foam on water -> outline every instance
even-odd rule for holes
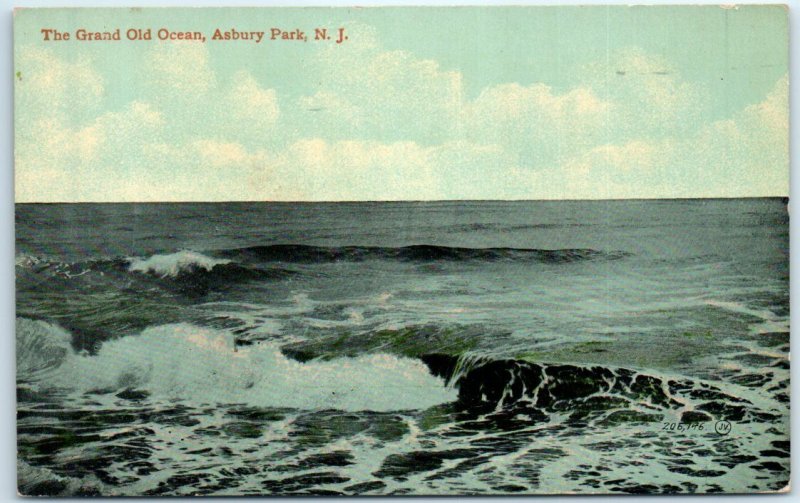
[[[149,273],[157,275],[161,277],[177,277],[180,273],[190,272],[201,269],[210,271],[216,266],[230,263],[230,260],[224,259],[215,259],[193,251],[183,250],[175,253],[160,255],[154,255],[146,259],[138,258],[134,258],[130,259],[129,270],[133,272]]]
[[[76,496],[98,496],[103,487],[102,483],[90,474],[82,479],[60,476],[45,468],[33,466],[21,460],[17,460],[17,468],[18,488],[20,493],[26,495]]]
[[[333,409],[352,411],[384,411],[421,409],[456,400],[456,391],[445,386],[443,380],[430,374],[425,364],[417,360],[382,354],[363,355],[358,357],[301,363],[286,358],[275,345],[263,343],[237,349],[232,333],[182,323],[147,328],[141,334],[105,342],[96,355],[67,354],[58,368],[52,371],[40,382],[41,386],[66,388],[81,392],[110,392],[127,389],[142,389],[160,397],[195,403],[244,403],[255,406],[284,407],[308,410]],[[21,373],[39,370],[38,366],[53,367],[50,357],[43,359],[34,348],[47,345],[26,340],[64,341],[66,332],[51,325],[23,320],[18,326],[18,334],[23,350],[18,353],[18,365]]]
[[[16,339],[17,371],[20,378],[31,377],[38,372],[59,367],[73,352],[70,344],[72,335],[60,328],[43,321],[17,318],[16,323]]]
[[[754,333],[789,331],[789,319],[785,317],[780,317],[768,309],[754,309],[738,302],[730,302],[714,300],[707,300],[704,304],[735,313],[749,316],[762,320],[759,324],[753,326]]]
[[[41,263],[41,259],[33,255],[26,254],[22,254],[15,257],[15,267],[29,268]]]
[[[705,201],[374,203],[335,204],[17,205],[17,430],[19,491],[27,495],[354,495],[755,492],[783,489],[790,476],[788,242],[785,202],[775,200]],[[730,422],[729,435],[715,432],[716,421]]]

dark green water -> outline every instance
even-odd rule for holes
[[[789,335],[788,216],[782,199],[667,201],[275,204],[17,205],[17,357],[19,480],[23,494],[181,495],[308,494],[498,494],[764,491],[784,488],[789,477]]]

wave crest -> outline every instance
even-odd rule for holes
[[[71,345],[71,335],[63,329],[55,325],[43,321],[24,318],[16,318],[16,362],[18,375],[22,378],[29,378],[40,372],[56,368],[62,364],[73,352]]]
[[[157,397],[203,403],[242,403],[263,407],[282,407],[309,410],[333,409],[353,411],[387,411],[421,409],[456,400],[456,392],[430,373],[426,365],[419,360],[384,354],[371,354],[357,357],[302,363],[286,358],[277,346],[263,343],[236,348],[233,333],[182,323],[147,328],[137,336],[129,336],[105,342],[94,356],[72,354],[40,385],[83,392],[111,393],[129,389],[144,390]]]
[[[40,258],[33,255],[26,254],[22,254],[15,257],[15,267],[26,268],[30,268],[35,266],[41,263],[42,261]]]
[[[129,271],[154,274],[163,277],[171,277],[175,278],[182,274],[195,272],[201,270],[209,272],[215,267],[219,265],[229,264],[232,261],[225,259],[217,259],[193,251],[185,250],[171,254],[155,255],[145,259],[137,258],[130,258]]]
[[[429,354],[421,357],[433,374],[441,377],[458,389],[458,403],[468,407],[483,407],[496,410],[517,407],[531,407],[535,410],[567,411],[573,419],[582,419],[591,414],[622,410],[641,419],[653,420],[662,412],[669,410],[681,412],[688,421],[706,421],[715,418],[741,422],[774,420],[778,417],[773,410],[763,410],[748,400],[704,382],[653,376],[630,369],[566,364],[540,364],[516,359],[494,359],[470,355],[458,357],[441,354]]]

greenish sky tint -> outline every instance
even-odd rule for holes
[[[24,9],[15,14],[15,88],[16,192],[18,201],[517,199],[782,196],[788,194],[788,15],[781,5],[722,8],[714,6],[612,7],[537,7],[153,9]],[[272,27],[303,30],[311,38],[315,27],[345,28],[350,40],[340,44],[310,41],[212,42],[213,30],[269,31]],[[121,42],[43,42],[40,28],[55,28],[73,35],[78,28],[101,31],[121,28]],[[175,31],[202,31],[207,42],[159,42],[154,35],[163,26]],[[126,29],[152,28],[154,41],[125,41]]]

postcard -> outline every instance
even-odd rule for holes
[[[45,496],[483,495],[764,493],[790,490],[788,23],[786,6],[625,6],[318,8],[24,8],[14,13],[17,473],[19,494]]]

